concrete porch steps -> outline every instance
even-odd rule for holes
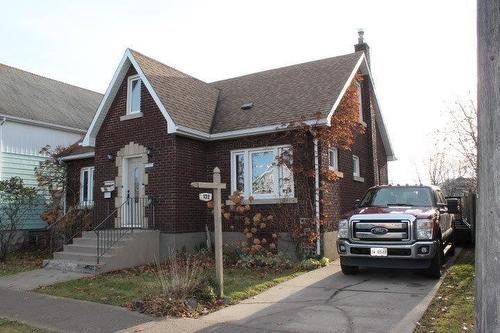
[[[97,264],[97,234],[93,231],[84,231],[81,237],[73,239],[73,244],[64,245],[63,251],[53,253],[53,259],[45,260],[43,264],[46,269],[55,269],[74,272],[92,274],[100,273],[123,268],[133,267],[141,264],[152,263],[155,257],[159,257],[159,232],[148,230],[135,230],[126,234],[112,245],[103,255],[99,257],[99,264]],[[104,230],[99,233],[102,235],[101,242],[105,240],[115,239],[111,233],[116,232],[112,230]],[[111,235],[106,235],[108,231]]]

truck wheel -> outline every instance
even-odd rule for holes
[[[341,263],[341,269],[343,274],[346,275],[353,275],[359,272],[359,267],[357,266],[350,266],[342,265]]]
[[[442,245],[442,241],[439,241],[438,244],[435,255],[431,260],[431,264],[427,271],[427,275],[432,278],[435,279],[439,279],[441,276],[441,272],[443,253]]]

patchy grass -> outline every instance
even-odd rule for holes
[[[7,260],[4,264],[0,262],[0,277],[40,268],[43,260],[49,256],[47,252],[37,249],[23,249],[11,253],[7,256]]]
[[[449,268],[437,293],[427,310],[415,329],[414,333],[430,333],[428,332],[443,333],[474,332],[474,281],[475,277],[474,270],[474,249],[464,249],[453,266]]]
[[[132,301],[149,296],[159,295],[161,291],[158,280],[155,275],[154,270],[150,266],[103,274],[98,276],[65,282],[40,288],[38,292],[51,295],[78,299],[119,306],[128,307]],[[225,295],[235,301],[239,301],[256,295],[269,288],[304,273],[293,269],[279,271],[233,268],[226,268],[224,272],[224,280]],[[206,273],[215,276],[215,272],[211,269]]]
[[[16,322],[3,319],[0,318],[0,333],[50,333],[49,331],[42,329],[37,328]]]

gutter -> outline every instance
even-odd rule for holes
[[[321,254],[321,248],[320,225],[320,199],[319,190],[320,192],[319,183],[319,162],[318,143],[318,139],[314,137],[314,153],[315,175],[315,206],[316,228],[316,232],[318,233],[318,237],[316,245],[316,252],[318,256]]]
[[[67,126],[60,125],[39,121],[23,118],[0,114],[0,117],[4,117],[3,118],[1,122],[1,126],[7,120],[23,124],[33,125],[54,129],[58,129],[77,133],[81,134],[85,134],[87,130],[83,129],[80,129]]]
[[[95,156],[95,154],[94,152],[90,152],[88,153],[84,153],[72,155],[65,156],[60,159],[62,161],[67,161],[76,160],[80,159],[91,158]]]

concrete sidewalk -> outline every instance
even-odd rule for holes
[[[0,318],[18,321],[32,326],[58,332],[86,332],[99,333],[114,332],[128,327],[137,325],[142,323],[151,322],[154,318],[134,312],[118,307],[89,302],[42,295],[32,292],[28,292],[5,289],[0,289]]]
[[[38,269],[35,270],[23,272],[13,275],[2,277],[0,279],[0,289],[7,289],[23,291],[33,290],[43,286],[45,286],[57,283],[86,277],[91,275],[71,272],[65,272],[57,270]]]
[[[154,323],[145,323],[121,332],[216,332],[220,333],[245,332],[368,332],[412,332],[436,290],[440,280],[433,280],[415,272],[391,270],[362,270],[360,274],[352,276],[346,276],[341,273],[338,261],[327,267],[307,273],[272,288],[253,298],[223,309],[198,319],[168,319]]]
[[[39,269],[0,278],[0,318],[18,321],[32,326],[46,329],[57,332],[113,332],[142,323],[151,322],[154,318],[118,307],[89,302],[43,295],[28,291],[43,286],[89,276],[85,274],[53,270]]]

